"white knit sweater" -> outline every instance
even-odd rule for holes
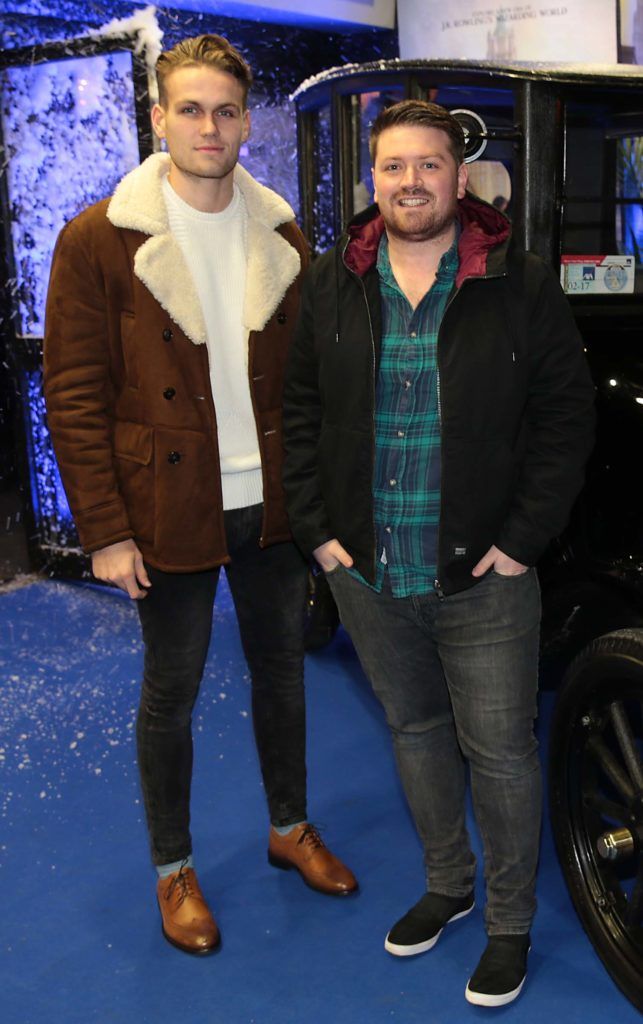
[[[245,507],[262,501],[262,480],[260,454],[248,380],[248,331],[242,324],[247,262],[246,239],[247,213],[241,192],[235,184],[232,202],[220,213],[204,213],[193,208],[178,196],[166,177],[163,183],[163,192],[171,231],[182,251],[198,295],[206,325],[211,387],[216,411],[224,509]]]

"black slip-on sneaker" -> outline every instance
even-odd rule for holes
[[[451,897],[443,894],[428,892],[390,930],[385,940],[385,949],[394,956],[412,956],[428,951],[436,944],[444,927],[449,923],[469,914],[475,905],[473,892],[464,897]]]
[[[481,1006],[494,1007],[503,1006],[515,1000],[520,994],[526,978],[527,968],[527,958],[530,948],[530,938],[528,934],[490,936],[485,950],[474,973],[467,984],[465,996],[470,1003]]]

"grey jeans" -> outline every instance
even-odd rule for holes
[[[340,566],[327,575],[342,621],[352,639],[364,669],[384,709],[391,730],[399,773],[424,849],[429,890],[452,896],[464,896],[473,889],[476,865],[465,823],[465,774],[468,761],[474,810],[482,839],[487,897],[485,923],[488,934],[527,933],[536,909],[535,886],[541,816],[541,779],[537,743],[533,731],[537,694],[540,594],[535,569],[514,577],[490,573],[473,588],[441,599],[434,594],[394,598],[386,578],[383,593],[375,593]]]

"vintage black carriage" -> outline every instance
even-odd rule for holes
[[[597,391],[598,438],[587,481],[568,531],[554,543],[539,567],[544,603],[542,658],[544,684],[559,686],[550,736],[550,804],[553,829],[563,872],[579,917],[605,966],[631,1002],[643,1010],[643,256],[643,76],[640,69],[623,65],[595,70],[584,66],[425,60],[393,61],[335,68],[302,85],[296,94],[303,227],[318,252],[326,248],[352,215],[372,201],[367,141],[370,122],[382,107],[408,96],[429,99],[456,113],[466,130],[471,187],[486,200],[507,208],[518,242],[560,268],[583,339]],[[336,625],[336,613],[318,578],[311,583],[310,647],[327,640]]]

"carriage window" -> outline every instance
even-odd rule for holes
[[[581,108],[568,108],[566,155],[566,179],[563,200],[562,265],[561,279],[567,291],[618,295],[643,291],[643,124],[638,123],[640,116],[628,112],[625,106],[585,105]]]
[[[618,140],[616,146],[617,183],[615,217],[616,239],[619,252],[634,255],[640,272],[643,260],[643,134]]]

